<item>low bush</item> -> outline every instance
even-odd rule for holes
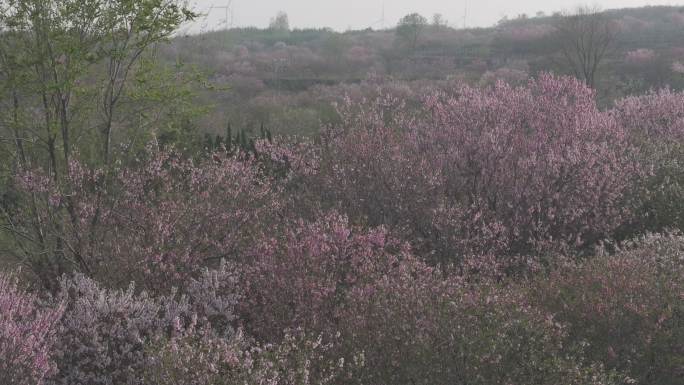
[[[564,344],[565,332],[563,327],[547,318],[545,314],[527,305],[524,296],[513,287],[484,281],[477,282],[457,276],[446,276],[437,269],[415,268],[400,268],[401,274],[383,277],[373,284],[358,289],[346,308],[342,324],[342,340],[351,352],[363,352],[365,366],[354,373],[355,383],[432,384],[521,384],[525,383],[552,384],[617,384],[618,375],[585,358],[581,348],[573,349]]]
[[[243,384],[248,385],[333,384],[340,383],[345,377],[345,360],[326,360],[325,356],[334,344],[322,342],[321,338],[311,338],[301,331],[286,332],[282,341],[274,345],[258,346],[239,333],[229,340],[206,337],[178,339],[150,347],[150,361],[143,374],[145,383],[159,385],[222,385]]]
[[[615,255],[601,255],[581,263],[573,263],[559,268],[547,276],[540,277],[529,296],[531,301],[567,329],[570,344],[585,344],[587,356],[592,362],[601,362],[608,368],[619,370],[640,383],[669,385],[679,384],[684,373],[684,237],[677,235],[645,236],[638,240],[624,244]]]

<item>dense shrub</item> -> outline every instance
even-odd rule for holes
[[[528,81],[529,77],[528,73],[526,71],[518,69],[504,67],[493,71],[488,71],[483,74],[478,83],[483,86],[488,86],[496,84],[499,81],[503,81],[513,86],[524,85]]]
[[[40,385],[45,383],[45,378],[55,373],[56,368],[51,355],[55,338],[55,324],[61,316],[62,309],[59,305],[52,309],[40,306],[36,297],[19,288],[15,277],[0,273],[0,378],[3,384],[12,385]]]
[[[636,96],[617,101],[612,113],[629,132],[631,142],[640,149],[640,160],[642,167],[646,172],[642,179],[637,192],[640,205],[637,220],[628,230],[632,233],[647,231],[662,231],[669,228],[684,229],[684,208],[681,204],[684,198],[684,175],[681,171],[684,163],[684,94],[666,89],[641,96]]]
[[[176,304],[154,299],[144,294],[136,295],[132,286],[127,291],[110,291],[100,288],[97,283],[82,276],[78,276],[73,279],[62,280],[61,297],[69,304],[59,326],[59,340],[56,346],[55,358],[60,371],[54,379],[53,384],[140,384],[139,375],[146,364],[144,352],[145,344],[173,332],[181,333],[186,323],[185,317],[189,315],[187,304]]]
[[[232,335],[237,318],[235,308],[240,301],[243,290],[240,286],[238,273],[234,265],[222,260],[218,268],[212,269],[205,268],[197,279],[191,278],[183,294],[184,298],[188,301],[189,306],[196,323],[196,327],[209,328],[214,335],[225,336]]]
[[[684,238],[680,236],[646,236],[637,241],[626,244],[614,255],[600,255],[583,263],[564,266],[546,276],[541,276],[530,294],[529,298],[567,328],[569,341],[574,344],[585,343],[588,358],[595,362],[603,362],[607,368],[618,369],[643,384],[679,384],[684,373],[684,285]]]
[[[355,291],[346,308],[342,326],[342,340],[351,351],[361,351],[364,355],[364,367],[354,374],[355,383],[429,384],[511,384],[515,383],[564,384],[609,384],[618,378],[614,374],[604,371],[601,366],[584,359],[581,349],[574,350],[564,345],[564,328],[547,318],[545,314],[528,306],[521,293],[507,286],[495,284],[485,279],[462,277],[451,275],[447,276],[435,269],[422,266],[396,268],[398,272],[383,277]]]
[[[249,250],[266,229],[272,230],[280,203],[276,189],[261,173],[253,160],[242,155],[228,156],[222,152],[211,154],[208,159],[193,161],[169,151],[149,149],[136,164],[105,172],[74,161],[70,168],[69,184],[56,186],[41,170],[26,170],[18,178],[19,186],[26,195],[21,210],[16,216],[15,231],[30,235],[21,241],[35,270],[48,283],[64,272],[74,268],[114,287],[126,287],[132,279],[145,289],[161,292],[186,285],[189,278],[196,277],[205,266],[216,266],[221,259],[235,260]],[[55,266],[44,255],[53,256],[67,266]]]
[[[232,334],[231,323],[234,319],[234,307],[236,303],[235,279],[225,263],[219,270],[212,271],[206,270],[198,280],[190,280],[187,296],[169,295],[153,297],[144,292],[136,294],[132,283],[128,290],[110,290],[101,288],[98,283],[81,275],[62,279],[58,300],[67,304],[66,310],[58,326],[58,338],[54,355],[60,371],[50,383],[75,385],[114,384],[142,384],[141,376],[150,359],[146,350],[151,345],[180,338],[229,338]]]

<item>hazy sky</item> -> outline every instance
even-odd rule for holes
[[[382,13],[384,3],[384,23],[387,28],[394,25],[402,16],[412,12],[418,12],[429,18],[436,13],[441,13],[451,25],[462,26],[467,2],[467,17],[466,21],[468,26],[491,26],[504,16],[514,17],[523,12],[533,16],[538,10],[548,13],[565,9],[571,9],[580,4],[597,5],[603,9],[652,5],[684,5],[684,0],[677,1],[637,0],[591,0],[587,2],[562,0],[335,0],[232,0],[234,26],[252,26],[265,27],[278,11],[283,11],[288,14],[291,26],[296,28],[313,27],[330,27],[337,30],[360,29],[368,27],[382,28]],[[226,6],[231,0],[187,0],[197,11],[209,14],[191,27],[195,31],[202,30],[220,29],[226,16],[223,9],[214,9],[209,13],[210,6]]]

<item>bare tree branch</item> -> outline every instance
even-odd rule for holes
[[[608,51],[614,41],[616,33],[616,25],[596,8],[588,7],[579,7],[574,13],[565,15],[560,18],[556,26],[556,38],[564,63],[572,74],[583,81],[591,88],[595,88],[597,74],[606,57]]]

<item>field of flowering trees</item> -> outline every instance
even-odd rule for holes
[[[203,77],[179,65],[167,68],[155,54],[194,13],[177,1],[0,0],[0,385],[492,385],[683,385],[684,373],[684,93],[667,88],[603,102],[587,81],[542,71],[533,74],[506,68],[490,73],[475,85],[451,78],[398,81],[377,71],[358,82],[311,89],[309,94],[332,103],[318,132],[303,136],[274,135],[263,124],[257,137],[241,128],[213,138],[193,126],[204,110],[193,97],[193,85]],[[652,61],[656,52],[641,48],[627,55],[630,65]],[[296,115],[281,132],[304,132]],[[350,47],[347,59],[362,60],[365,49]],[[254,94],[257,106],[283,100]],[[251,31],[271,37],[284,31]],[[239,87],[230,98],[248,98]],[[539,27],[524,34],[539,34],[552,27]]]
[[[21,257],[25,268],[0,276],[0,376],[5,384],[205,384],[680,384],[684,373],[684,238],[683,175],[684,95],[666,90],[620,100],[610,110],[598,110],[592,90],[573,78],[543,75],[518,88],[501,82],[486,88],[459,87],[426,94],[420,106],[389,96],[338,105],[343,123],[324,128],[318,141],[281,137],[258,140],[246,150],[235,146],[192,156],[151,144],[139,150],[134,159],[101,169],[74,156],[59,180],[40,167],[19,167],[10,183],[14,198],[3,205],[5,242]]]

